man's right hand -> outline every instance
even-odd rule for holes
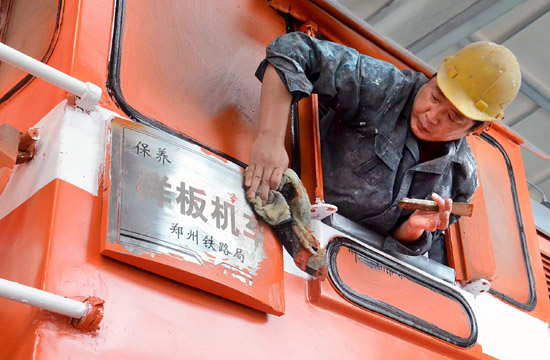
[[[280,184],[284,170],[288,167],[289,160],[288,155],[284,146],[284,139],[278,139],[277,136],[272,136],[268,134],[259,134],[251,148],[249,165],[246,172],[245,179],[245,185],[248,189],[248,197],[251,199],[255,198],[259,188],[260,189],[262,202],[265,206],[270,189],[277,190]]]
[[[284,170],[288,167],[289,159],[284,144],[292,97],[272,65],[267,65],[264,75],[260,100],[260,118],[258,134],[251,148],[249,163],[245,177],[245,187],[249,188],[248,193],[249,200],[255,198],[260,188],[262,202],[265,206],[270,189],[278,190]]]
[[[402,224],[393,232],[393,237],[398,240],[404,242],[414,242],[423,234],[424,230],[431,232],[438,230],[445,230],[449,225],[450,215],[453,201],[449,198],[445,199],[435,193],[432,193],[432,199],[438,204],[438,211],[429,211],[417,210]]]

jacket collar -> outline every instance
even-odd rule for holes
[[[462,164],[466,164],[467,160],[467,151],[468,145],[465,137],[457,140],[448,142],[445,145],[445,154],[437,158],[415,166],[411,170],[415,171],[438,174],[442,174],[450,164],[452,162]],[[407,139],[406,145],[412,153],[416,161],[418,161],[419,157],[418,145],[416,137],[412,134],[412,130],[409,134],[414,138],[410,141],[410,136]]]

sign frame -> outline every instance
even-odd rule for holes
[[[281,316],[285,312],[284,289],[284,272],[282,247],[265,223],[259,223],[246,199],[242,181],[244,169],[200,146],[153,128],[115,117],[107,128],[107,146],[103,185],[101,237],[101,254],[168,278],[223,297],[261,311]],[[195,171],[192,181],[198,187],[212,177],[212,173],[223,174],[232,195],[230,201],[221,200],[219,194],[211,199],[206,197],[220,188],[227,194],[225,185],[210,184],[210,190],[199,192],[203,198],[200,215],[195,201],[184,189],[188,189],[183,181],[177,181],[163,192],[168,195],[169,207],[165,207],[162,199],[157,210],[154,199],[147,195],[143,181],[163,164],[169,165],[168,152],[176,152],[206,169],[210,176],[202,179]],[[229,225],[227,211],[221,221],[215,212],[220,202],[232,209],[232,218]],[[132,144],[139,138],[157,145],[145,148],[146,154]],[[171,173],[171,183],[186,170],[180,163]],[[185,230],[198,235],[192,238],[195,242],[185,241]],[[149,211],[150,217],[140,218],[140,210]],[[166,222],[167,213],[178,218],[174,221]],[[215,211],[204,212],[205,205],[214,206]],[[152,230],[159,222],[163,224],[162,231]],[[158,146],[158,154],[151,152]],[[173,215],[180,207],[181,213]],[[210,237],[210,244],[204,241]],[[193,173],[191,168],[186,173]],[[176,188],[179,192],[178,202]]]

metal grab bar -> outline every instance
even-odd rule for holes
[[[10,64],[69,92],[77,96],[76,106],[88,111],[92,111],[99,101],[102,93],[101,88],[89,82],[85,83],[58,70],[14,49],[0,42],[0,60]]]
[[[97,327],[103,316],[103,300],[95,297],[86,298],[81,301],[67,298],[45,291],[0,278],[0,297],[26,304],[63,315],[68,316],[72,319],[71,323],[77,328],[83,330],[91,330]]]

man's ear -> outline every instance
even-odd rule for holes
[[[492,126],[493,122],[486,122],[479,125],[479,126],[473,129],[472,130],[469,135],[475,135],[479,136],[484,131],[489,131]]]

